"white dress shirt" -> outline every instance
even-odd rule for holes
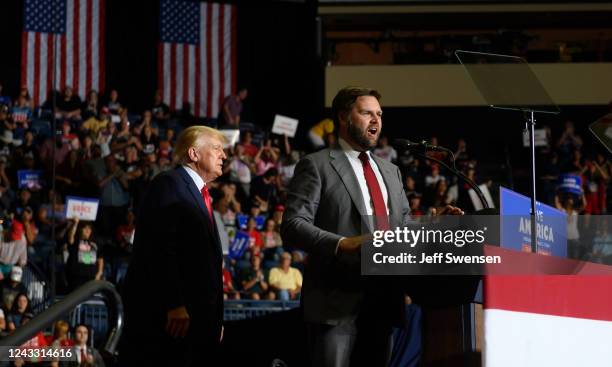
[[[182,166],[195,183],[197,187],[200,192],[206,184],[205,183],[201,177],[191,168],[185,165]]]
[[[355,174],[363,196],[367,215],[374,215],[373,203],[371,199],[369,191],[364,174],[363,164],[359,157],[360,152],[353,149],[346,141],[339,137],[339,144],[348,159]],[[388,193],[382,176],[376,163],[371,156],[371,152],[367,151],[366,153],[369,158],[369,163],[373,170],[380,187],[388,214],[389,214],[388,197]]]

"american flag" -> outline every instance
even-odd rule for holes
[[[76,94],[84,98],[87,92],[93,89],[103,91],[105,78],[104,53],[105,0],[25,0],[24,11],[24,27],[22,35],[22,51],[21,84],[27,87],[30,92],[34,105],[38,105],[45,101],[49,90],[53,88],[54,84],[52,68],[55,60],[56,87],[61,90],[64,86],[72,86]]]
[[[198,117],[217,117],[224,98],[236,90],[236,7],[232,5],[188,1],[162,0],[160,12],[161,20],[160,40],[158,52],[158,85],[162,92],[164,101],[173,110],[180,110],[185,102],[190,102],[192,113]]]

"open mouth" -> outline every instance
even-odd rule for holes
[[[375,137],[377,134],[379,130],[377,127],[371,127],[367,129],[367,132],[368,136],[373,137]]]

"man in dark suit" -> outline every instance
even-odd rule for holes
[[[121,352],[125,357],[128,365],[168,365],[177,366],[206,365],[206,361],[213,361],[223,332],[222,252],[218,234],[214,222],[208,184],[222,174],[223,161],[226,157],[223,150],[224,136],[216,130],[203,126],[193,126],[184,130],[178,137],[175,150],[176,169],[157,175],[151,184],[138,211],[133,256],[127,273],[124,296],[126,307],[126,327]]]
[[[386,277],[377,279],[360,276],[360,246],[373,230],[392,228],[405,224],[409,219],[409,205],[403,190],[402,178],[398,167],[371,154],[370,150],[375,147],[382,128],[382,112],[377,91],[365,88],[348,87],[339,91],[333,101],[332,112],[339,136],[338,145],[306,156],[298,163],[290,186],[282,228],[283,243],[305,250],[309,254],[302,293],[302,305],[308,332],[309,348],[313,366],[323,367],[368,366],[386,366],[390,354],[392,326],[400,321],[403,315],[403,291]]]

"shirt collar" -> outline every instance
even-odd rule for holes
[[[196,185],[199,191],[201,191],[206,184],[202,178],[191,168],[186,165],[182,166],[194,182]]]
[[[352,158],[359,159],[358,157],[361,152],[356,150],[347,142],[343,139],[339,137],[338,142],[341,148],[348,156]],[[367,156],[368,154],[368,158],[372,158],[370,156],[370,152],[366,151]]]

